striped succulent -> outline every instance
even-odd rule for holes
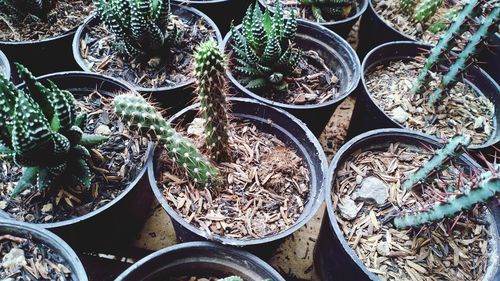
[[[23,174],[11,195],[16,196],[28,188],[35,187],[41,192],[57,186],[78,186],[90,188],[91,178],[91,172],[87,162],[90,157],[87,147],[97,145],[107,140],[106,137],[86,134],[82,131],[86,118],[86,114],[77,114],[74,97],[70,92],[60,89],[49,80],[48,86],[39,83],[28,70],[21,65],[16,64],[20,77],[25,81],[27,90],[26,92],[15,87],[13,83],[0,76],[0,158],[13,160],[17,165],[24,167]]]
[[[347,17],[352,11],[356,4],[356,1],[352,0],[299,0],[300,4],[310,6],[312,13],[318,22],[326,22],[325,18],[337,19],[341,19]]]
[[[99,16],[103,21],[109,30],[116,36],[118,48],[133,57],[144,55],[152,57],[161,57],[165,52],[177,39],[179,33],[175,25],[171,23],[170,6],[170,0],[94,0]]]
[[[283,90],[287,88],[285,77],[291,74],[298,65],[301,58],[302,52],[293,48],[293,43],[297,27],[297,22],[293,10],[289,19],[285,21],[281,4],[279,1],[275,4],[276,9],[272,17],[267,9],[263,12],[257,4],[249,7],[244,18],[240,29],[237,30],[233,25],[231,29],[232,33],[232,46],[236,59],[236,65],[235,69],[242,77],[239,81],[248,88],[257,90],[273,88],[279,90]]]
[[[29,14],[37,17],[43,20],[46,20],[47,14],[52,8],[54,4],[54,0],[0,0],[0,15],[4,15],[10,19],[15,19],[19,20],[24,18]]]

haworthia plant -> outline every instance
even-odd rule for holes
[[[161,57],[165,55],[166,50],[174,44],[178,37],[179,33],[175,25],[171,24],[170,5],[170,0],[94,0],[98,14],[107,27],[116,37],[118,41],[116,45],[125,52],[132,56],[146,55],[152,57]]]
[[[442,4],[442,0],[423,0],[415,9],[414,18],[416,22],[426,22],[435,14]]]
[[[87,161],[91,157],[87,147],[100,144],[107,140],[107,137],[82,133],[86,118],[85,114],[77,114],[75,99],[71,93],[60,89],[53,83],[49,81],[47,86],[38,82],[28,70],[21,65],[16,64],[20,76],[26,83],[26,92],[15,87],[11,82],[0,76],[0,159],[11,159],[18,165],[24,167],[23,174],[13,191],[12,196],[16,196],[28,188],[35,187],[41,192],[60,186],[80,186],[90,189],[91,179],[91,172]]]
[[[317,21],[322,22],[326,22],[325,17],[334,18],[344,18],[348,16],[351,12],[355,6],[356,1],[350,0],[299,0],[300,4],[310,6],[313,14]]]
[[[293,44],[297,27],[297,22],[295,16],[295,11],[292,11],[289,19],[285,20],[282,9],[281,2],[277,1],[275,11],[273,17],[267,9],[263,13],[258,4],[249,7],[243,19],[241,28],[237,30],[233,26],[231,29],[232,48],[236,57],[235,70],[243,77],[239,80],[246,88],[259,90],[273,88],[279,90],[284,90],[288,87],[285,78],[291,74],[299,64],[302,52],[293,48]]]
[[[208,41],[201,44],[196,50],[194,55],[195,75],[198,95],[200,102],[200,112],[204,120],[204,131],[206,142],[211,158],[218,162],[228,160],[229,154],[228,114],[229,104],[226,97],[227,88],[227,84],[225,76],[226,62],[226,58],[215,41]]]
[[[170,159],[174,161],[180,169],[184,170],[189,178],[199,187],[205,187],[219,184],[219,171],[195,146],[190,140],[177,133],[163,117],[159,111],[138,94],[129,93],[116,96],[112,103],[117,115],[129,123],[130,126],[142,129],[148,130],[154,133],[158,140],[165,148]]]
[[[4,15],[8,18],[16,19],[17,20],[21,20],[28,15],[32,15],[37,17],[42,20],[46,20],[48,12],[53,8],[54,4],[54,0],[0,0],[0,15]]]

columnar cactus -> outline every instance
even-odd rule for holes
[[[0,159],[11,159],[18,165],[24,167],[23,174],[11,195],[15,197],[28,188],[37,186],[40,192],[44,191],[57,186],[80,186],[90,189],[91,177],[91,172],[87,162],[91,155],[86,147],[97,145],[107,140],[108,137],[84,134],[82,130],[86,119],[86,114],[77,114],[74,97],[70,92],[61,90],[53,83],[49,81],[49,88],[38,82],[28,70],[16,63],[20,76],[26,83],[28,93],[15,87],[11,82],[0,76]]]
[[[468,146],[471,142],[471,137],[466,135],[457,135],[448,141],[448,143],[442,148],[436,151],[433,157],[423,165],[414,173],[413,173],[405,180],[401,186],[402,189],[406,190],[411,188],[417,184],[424,182],[431,173],[441,170],[446,163],[452,158],[455,158],[463,153],[463,148]]]
[[[198,95],[201,105],[200,112],[204,120],[204,130],[206,142],[211,158],[218,162],[228,160],[229,157],[228,114],[227,110],[229,106],[226,96],[227,88],[227,84],[225,76],[226,60],[224,55],[219,48],[215,41],[208,41],[201,44],[197,49],[194,56],[195,64],[195,73]]]
[[[171,24],[170,13],[170,0],[94,0],[99,16],[103,21],[111,32],[116,36],[117,41],[117,46],[131,56],[135,56],[146,55],[152,57],[160,57],[164,55],[166,50],[178,39],[178,31],[175,25]]]
[[[472,181],[470,185],[463,194],[450,196],[446,202],[436,204],[427,210],[418,212],[414,214],[404,214],[395,218],[393,222],[396,228],[402,229],[410,227],[417,227],[427,223],[438,221],[447,217],[451,217],[461,211],[471,209],[477,205],[485,202],[500,193],[500,165],[496,165],[493,171],[489,171],[483,172],[477,180]]]
[[[413,16],[416,22],[427,22],[437,11],[442,4],[442,0],[424,0],[415,8],[415,12]]]
[[[54,4],[53,0],[0,0],[0,14],[4,14],[9,18],[20,20],[30,14],[39,18],[42,20],[46,20],[48,12],[53,8]]]
[[[209,160],[201,154],[195,146],[186,138],[177,133],[165,120],[157,110],[142,97],[137,94],[128,93],[116,96],[112,103],[117,115],[129,123],[130,126],[151,131],[152,131],[159,141],[165,148],[170,158],[176,163],[179,168],[184,170],[189,178],[199,187],[205,187],[219,184],[219,172],[217,168],[211,164]]]
[[[313,14],[317,21],[322,22],[326,21],[324,16],[327,16],[331,18],[340,18],[338,17],[344,18],[348,16],[351,12],[356,2],[351,0],[299,0],[300,4],[307,5],[311,6],[311,10]]]
[[[456,8],[451,8],[433,23],[429,26],[428,31],[433,33],[436,34],[444,30],[448,27],[450,22],[454,20],[461,10],[455,7]]]
[[[237,30],[233,27],[231,28],[232,34],[232,46],[236,59],[236,65],[235,70],[244,77],[239,81],[249,89],[254,89],[259,90],[273,88],[279,90],[285,90],[287,87],[286,77],[291,74],[298,65],[301,58],[301,51],[293,48],[292,42],[294,41],[297,28],[297,23],[294,10],[288,20],[284,19],[281,3],[277,1],[274,15],[270,17],[270,12],[266,9],[264,15],[257,4],[249,7],[243,20],[241,29]]]

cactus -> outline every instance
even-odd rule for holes
[[[400,0],[399,3],[399,7],[402,13],[406,15],[411,15],[413,14],[417,3],[416,0]]]
[[[285,77],[291,74],[298,65],[302,52],[299,50],[294,50],[292,47],[297,27],[297,22],[295,18],[295,13],[293,10],[289,19],[285,21],[281,4],[278,0],[274,14],[271,18],[269,10],[266,9],[264,15],[257,4],[249,7],[243,19],[241,30],[236,30],[233,25],[231,28],[232,36],[232,46],[236,59],[236,63],[235,70],[244,77],[239,81],[248,88],[258,90],[273,88],[279,90],[285,90],[287,87]]]
[[[311,6],[311,10],[314,16],[318,22],[325,22],[324,15],[335,18],[340,17],[347,17],[351,13],[353,6],[355,2],[351,0],[299,0],[300,4],[305,5]]]
[[[0,15],[3,14],[8,18],[16,19],[17,20],[21,20],[28,15],[33,15],[44,21],[47,19],[47,15],[49,11],[53,8],[54,4],[53,0],[0,0]]]
[[[220,279],[217,281],[243,281],[243,279],[241,277],[237,276],[229,276],[231,277],[222,278],[224,279]]]
[[[448,141],[448,143],[442,148],[436,151],[436,152],[432,158],[418,169],[417,171],[407,178],[405,182],[400,186],[404,190],[410,189],[418,183],[424,182],[427,177],[432,173],[440,169],[444,166],[447,161],[458,156],[462,154],[463,150],[462,148],[466,147],[470,144],[472,140],[470,136],[464,135],[457,135]]]
[[[463,194],[450,196],[445,203],[437,203],[428,210],[415,213],[416,214],[404,214],[395,218],[393,222],[396,228],[401,229],[420,226],[424,224],[441,220],[447,217],[451,217],[461,211],[470,209],[481,203],[487,202],[491,198],[500,193],[500,165],[496,165],[493,171],[487,171],[482,173],[478,180],[471,181],[470,185]]]
[[[12,196],[15,197],[28,188],[36,186],[40,192],[50,189],[56,186],[82,186],[89,189],[91,181],[91,172],[87,162],[91,155],[86,147],[97,145],[107,140],[107,137],[84,134],[82,130],[85,123],[86,115],[76,113],[75,99],[71,93],[60,89],[50,81],[48,87],[35,80],[32,74],[21,65],[16,64],[20,77],[25,81],[28,93],[15,87],[11,82],[0,76],[0,158],[13,160],[17,165],[25,167],[21,178],[14,189]]]
[[[215,41],[208,41],[201,44],[197,49],[194,55],[195,65],[195,75],[196,79],[198,96],[201,104],[200,111],[204,120],[204,129],[206,142],[211,158],[218,162],[224,161],[229,159],[228,115],[227,110],[229,105],[225,95],[227,88],[227,84],[225,76],[226,62],[225,58]]]
[[[453,22],[451,21],[457,16],[460,11],[460,9],[456,8],[450,8],[448,11],[433,23],[429,26],[428,31],[433,33],[436,34],[444,30],[449,26],[449,22]]]
[[[424,0],[415,8],[415,12],[413,16],[413,17],[416,22],[427,22],[437,11],[442,4],[442,0]]]
[[[205,158],[191,142],[186,138],[177,133],[165,120],[157,110],[142,97],[136,94],[129,93],[116,96],[113,101],[112,104],[117,115],[129,123],[130,126],[153,131],[160,143],[162,143],[171,159],[176,163],[179,168],[184,170],[189,178],[199,187],[204,187],[219,184],[219,172],[217,168],[211,164],[209,160]]]
[[[118,49],[134,57],[144,55],[152,57],[159,57],[164,56],[169,47],[173,45],[178,37],[179,33],[175,25],[171,24],[170,13],[170,0],[94,0],[98,14],[110,31],[116,36]]]

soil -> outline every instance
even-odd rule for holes
[[[406,15],[400,12],[399,7],[399,1],[383,0],[371,0],[378,15],[389,25],[393,28],[414,39],[428,44],[435,45],[444,33],[445,33],[446,29],[435,34],[426,30],[432,24],[440,19],[442,15],[446,13],[451,7],[455,7],[459,8],[463,6],[463,3],[459,0],[455,0],[445,1],[446,4],[439,8],[435,15],[425,24],[415,22],[412,17],[412,15]],[[462,36],[471,36],[466,34]]]
[[[174,9],[172,18],[181,34],[176,44],[166,51],[166,55],[158,65],[150,64],[154,59],[142,57],[143,58],[133,58],[125,54],[120,54],[114,46],[115,40],[115,36],[107,30],[103,22],[87,28],[88,31],[81,40],[80,49],[80,53],[84,61],[88,68],[95,72],[122,79],[136,86],[147,88],[172,87],[190,80],[194,78],[193,69],[193,62],[192,58],[195,48],[202,42],[212,39],[216,40],[215,32],[204,18],[199,18],[198,15],[186,12],[182,12],[182,9]],[[182,13],[182,17],[175,15]]]
[[[472,136],[473,144],[482,144],[489,139],[493,131],[493,124],[494,104],[483,95],[479,95],[469,86],[461,82],[456,85],[435,109],[428,108],[426,104],[426,97],[431,94],[439,82],[439,74],[433,74],[435,80],[430,83],[430,88],[426,93],[419,95],[413,95],[411,90],[414,82],[423,65],[422,61],[395,61],[390,63],[388,67],[380,65],[371,70],[366,76],[366,84],[370,94],[377,104],[391,117],[402,112],[406,112],[407,116],[406,120],[397,118],[399,123],[406,127],[445,139],[452,137],[458,132]]]
[[[485,208],[479,206],[468,212],[464,211],[454,217],[413,230],[399,230],[394,228],[390,222],[395,215],[424,209],[450,195],[463,193],[462,187],[468,181],[467,177],[476,175],[477,171],[471,171],[460,162],[454,161],[449,167],[428,178],[427,182],[408,191],[400,190],[400,183],[432,156],[431,152],[425,149],[402,143],[389,143],[382,146],[356,152],[340,165],[337,172],[331,196],[338,223],[348,243],[369,270],[377,275],[382,280],[481,280],[488,263],[489,232],[487,223],[484,219]],[[366,177],[375,177],[382,181],[388,193],[388,199],[378,206],[375,202],[355,200],[358,212],[353,219],[346,216],[339,209],[349,200],[354,200],[354,195]]]
[[[54,7],[49,13],[46,21],[42,21],[35,16],[29,15],[20,21],[9,20],[4,16],[0,16],[0,41],[14,42],[27,41],[35,41],[55,37],[69,32],[76,29],[83,21],[87,17],[95,10],[91,0],[57,0]]]
[[[218,165],[223,178],[222,189],[197,189],[186,178],[182,172],[172,172],[172,164],[165,152],[161,155],[160,164],[159,186],[170,206],[180,214],[185,220],[208,233],[241,240],[260,238],[276,234],[286,230],[294,224],[301,215],[309,197],[310,183],[310,173],[304,161],[291,149],[273,135],[260,131],[253,124],[240,121],[233,121],[230,131],[230,145],[232,162],[222,163]],[[198,146],[203,146],[204,142],[201,136],[192,136]]]
[[[0,280],[74,280],[71,275],[71,271],[61,256],[57,254],[54,250],[42,243],[33,241],[31,237],[23,238],[14,236],[7,234],[0,235],[0,255],[2,258],[2,262],[0,265]]]
[[[285,15],[289,15],[290,12],[294,9],[298,11],[298,18],[305,19],[310,21],[317,22],[317,20],[314,16],[309,5],[303,5],[299,3],[299,0],[285,0],[281,1]],[[343,17],[335,17],[337,18],[330,17],[323,13],[323,17],[326,21],[326,23],[334,22],[340,20],[350,17],[356,14],[358,10],[359,1],[355,1],[355,5],[347,16]],[[271,11],[274,11],[276,0],[264,0],[265,4],[269,7],[271,7]]]
[[[91,212],[105,205],[111,201],[127,188],[129,183],[133,181],[145,164],[148,140],[140,136],[134,131],[129,131],[126,127],[112,111],[109,98],[102,97],[98,92],[85,96],[77,96],[79,109],[88,113],[88,117],[84,132],[100,134],[105,131],[110,132],[109,140],[103,144],[90,150],[92,156],[91,163],[93,175],[90,191],[68,187],[45,194],[39,193],[36,188],[28,189],[16,198],[11,198],[10,195],[22,172],[21,168],[8,161],[0,161],[0,213],[8,213],[17,220],[35,223],[48,223],[71,219]]]

